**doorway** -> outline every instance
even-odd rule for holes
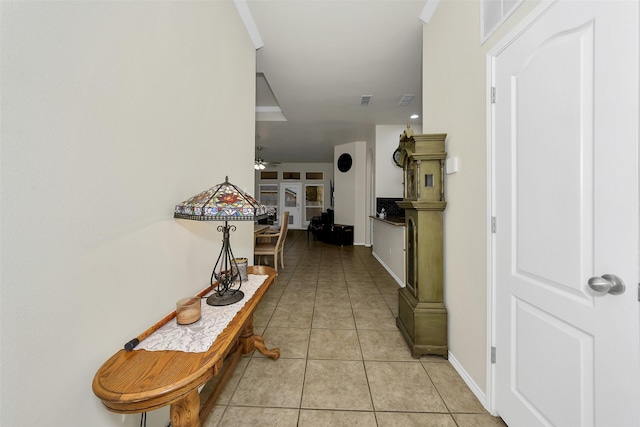
[[[495,97],[490,114],[492,151],[490,204],[495,225],[491,238],[491,344],[496,363],[490,365],[492,406],[508,425],[542,425],[617,426],[640,425],[640,339],[637,285],[639,280],[638,213],[638,2],[577,2],[560,0],[540,7],[489,54],[491,84]],[[594,291],[594,284],[606,282],[612,273],[628,284],[625,292]]]
[[[301,209],[302,187],[302,183],[299,182],[295,183],[280,183],[280,198],[282,205],[281,212],[289,211],[289,228],[294,229],[301,229]]]

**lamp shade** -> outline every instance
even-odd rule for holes
[[[207,221],[251,221],[266,218],[268,214],[267,207],[258,202],[251,196],[244,192],[228,181],[227,176],[224,183],[215,186],[198,194],[175,206],[174,217],[183,219]]]

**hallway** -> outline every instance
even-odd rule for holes
[[[363,246],[338,247],[307,239],[306,230],[289,230],[285,249],[285,268],[280,270],[275,282],[256,311],[254,325],[256,332],[263,335],[268,348],[280,347],[281,357],[275,362],[257,352],[243,357],[208,419],[204,427],[252,425],[267,426],[373,426],[504,427],[503,421],[489,415],[449,363],[437,356],[414,359],[395,323],[398,284],[371,254],[371,249]]]

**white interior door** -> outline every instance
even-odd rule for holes
[[[300,229],[301,225],[301,214],[302,192],[302,187],[301,183],[280,183],[281,195],[281,200],[282,206],[281,211],[283,214],[287,210],[289,213],[289,228],[296,229]],[[279,216],[281,219],[282,215]]]
[[[494,213],[498,224],[494,238],[495,280],[494,284],[495,408],[509,426],[551,425],[565,427],[612,426],[640,426],[640,356],[638,284],[639,277],[638,222],[638,1],[566,1],[558,0],[493,58],[492,71],[496,93],[493,115],[494,185]],[[618,275],[628,286],[621,295],[596,294],[588,284],[589,279],[606,274]]]

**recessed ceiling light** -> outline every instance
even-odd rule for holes
[[[412,119],[416,119],[420,117],[418,114],[414,114],[409,117]]]

